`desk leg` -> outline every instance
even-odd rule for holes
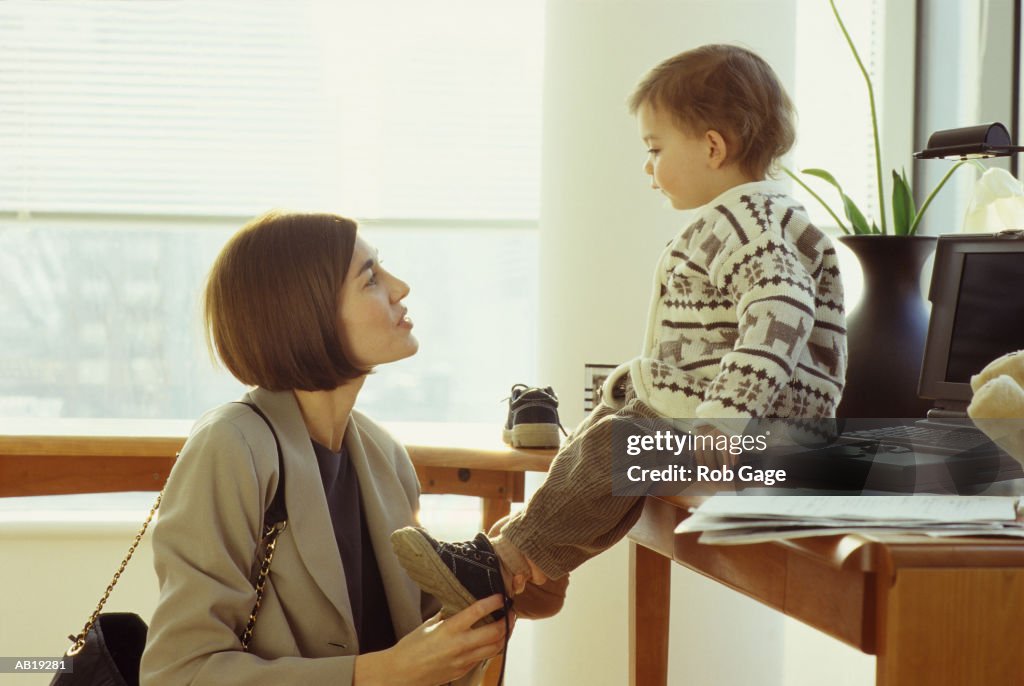
[[[506,499],[498,498],[483,498],[482,517],[483,531],[487,531],[499,520],[510,513],[511,509],[511,501]]]
[[[630,686],[667,686],[669,633],[671,559],[631,541],[630,546],[630,646]]]
[[[898,570],[891,586],[888,578],[879,578],[879,597],[876,685],[880,686],[994,684],[1020,683],[1024,672],[1024,637],[1021,630],[1021,618],[1024,614],[1024,568],[906,568]]]

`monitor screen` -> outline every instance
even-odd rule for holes
[[[955,235],[939,237],[929,297],[933,303],[919,389],[921,396],[937,400],[937,406],[955,408],[964,407],[971,397],[970,378],[992,360],[1008,352],[1024,349],[1024,234],[1009,233],[1003,234]]]
[[[951,337],[945,381],[956,383],[969,383],[971,376],[977,373],[992,360],[1008,352],[1024,349],[1024,292],[1011,288],[1009,284],[1017,284],[1018,288],[1024,287],[1024,254],[1004,253],[965,254]]]

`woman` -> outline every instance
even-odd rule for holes
[[[373,248],[357,235],[355,222],[332,214],[269,214],[252,221],[229,240],[211,270],[205,293],[205,327],[209,344],[236,379],[255,388],[242,399],[262,409],[280,442],[288,523],[277,545],[248,654],[239,643],[255,599],[252,571],[264,513],[274,496],[279,476],[277,447],[268,425],[246,404],[230,403],[209,411],[198,420],[170,475],[152,542],[160,593],[141,667],[143,684],[274,684],[409,684],[475,683],[482,661],[496,655],[504,645],[504,621],[472,626],[502,606],[501,596],[490,597],[449,618],[431,617],[439,606],[405,576],[390,548],[390,532],[415,521],[420,487],[406,451],[380,427],[353,408],[364,379],[375,366],[409,357],[419,349],[402,302],[410,287],[381,267]]]

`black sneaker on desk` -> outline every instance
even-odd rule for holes
[[[561,426],[558,415],[558,400],[551,387],[529,387],[523,384],[517,384],[512,387],[507,418],[503,433],[503,439],[506,444],[518,448],[557,448],[560,444],[560,430],[564,431]]]

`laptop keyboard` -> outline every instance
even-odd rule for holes
[[[885,445],[910,448],[920,452],[929,452],[941,454],[959,454],[974,449],[988,447],[995,448],[994,444],[979,430],[971,428],[961,429],[937,426],[906,425],[898,425],[846,432],[844,438],[859,440],[867,440]]]

